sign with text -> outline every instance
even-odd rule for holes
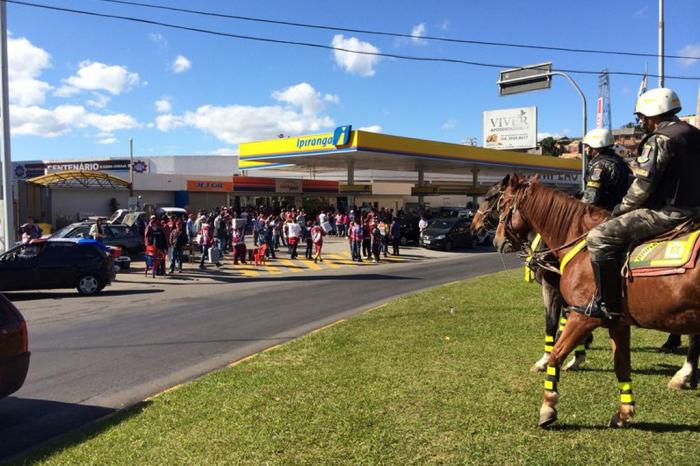
[[[416,185],[411,188],[411,196],[430,195],[435,195],[439,193],[439,187],[435,185]]]
[[[187,190],[191,192],[233,192],[233,182],[220,181],[200,180],[187,180]]]
[[[524,149],[535,148],[537,145],[537,107],[528,107],[524,108],[517,108],[488,111],[483,112],[483,135],[484,147],[492,149],[508,150],[515,149]]]
[[[372,184],[339,184],[339,188],[338,190],[340,194],[372,194]]]
[[[301,179],[275,179],[275,192],[282,193],[301,194],[303,190],[303,185]]]

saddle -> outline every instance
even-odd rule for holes
[[[626,276],[631,277],[644,277],[680,274],[695,267],[700,249],[700,228],[694,224],[692,231],[674,230],[665,234],[661,237],[653,238],[635,247],[628,253],[625,266]]]

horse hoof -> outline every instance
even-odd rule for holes
[[[629,420],[624,420],[620,418],[619,412],[616,412],[612,417],[610,421],[609,426],[611,428],[629,428],[630,424]]]
[[[684,380],[680,379],[680,380],[674,377],[668,382],[667,387],[672,390],[682,390],[685,386]]]
[[[538,426],[542,428],[546,428],[552,424],[557,421],[558,418],[556,409],[549,407],[543,407],[540,409],[540,413]]]
[[[563,368],[564,371],[575,371],[581,368],[581,366],[585,363],[586,359],[586,355],[584,354],[582,355],[578,355],[571,359]]]

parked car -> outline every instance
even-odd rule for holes
[[[43,289],[76,288],[81,295],[94,295],[112,282],[115,275],[112,259],[95,241],[72,238],[52,238],[32,241],[14,248],[0,255],[0,291],[10,291]]]
[[[408,215],[406,215],[397,218],[400,228],[400,244],[404,246],[409,243],[418,243],[420,231],[418,227],[420,217]]]
[[[107,223],[112,224],[122,224],[123,221],[127,214],[131,212],[129,209],[116,209],[110,217]]]
[[[0,294],[0,398],[6,397],[15,392],[23,385],[28,371],[30,359],[27,325],[22,315],[6,297]]]
[[[442,218],[434,219],[422,233],[420,237],[420,245],[427,248],[434,249],[440,249],[448,251],[460,247],[473,248],[475,241],[470,230],[470,223],[466,217],[454,217],[450,218]]]
[[[119,225],[103,224],[104,234],[102,241],[106,246],[116,246],[121,247],[124,254],[132,256],[137,255],[144,251],[145,247],[143,237],[136,228],[131,228],[125,225]],[[52,235],[51,238],[88,238],[90,229],[94,223],[90,222],[80,222],[66,226]]]
[[[186,222],[188,215],[187,211],[183,208],[175,207],[160,207],[156,209],[156,214],[161,220],[165,214],[171,217],[174,216]]]

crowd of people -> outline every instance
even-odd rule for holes
[[[362,262],[366,260],[377,262],[388,256],[391,245],[391,255],[400,255],[400,225],[393,211],[385,208],[364,210],[353,208],[346,211],[328,207],[309,212],[302,208],[291,207],[283,209],[274,209],[266,207],[251,208],[239,210],[228,207],[221,207],[208,211],[191,212],[186,218],[165,215],[162,219],[152,215],[144,232],[144,240],[149,254],[168,258],[170,273],[181,272],[186,250],[191,258],[199,252],[199,268],[204,269],[209,262],[219,267],[225,255],[229,253],[234,264],[245,263],[251,259],[253,254],[246,245],[246,238],[252,237],[253,248],[261,248],[266,258],[276,259],[282,247],[286,248],[289,259],[299,259],[299,247],[305,247],[304,258],[316,262],[323,262],[323,240],[329,235],[347,239],[353,261]],[[165,273],[163,265],[159,273]]]

